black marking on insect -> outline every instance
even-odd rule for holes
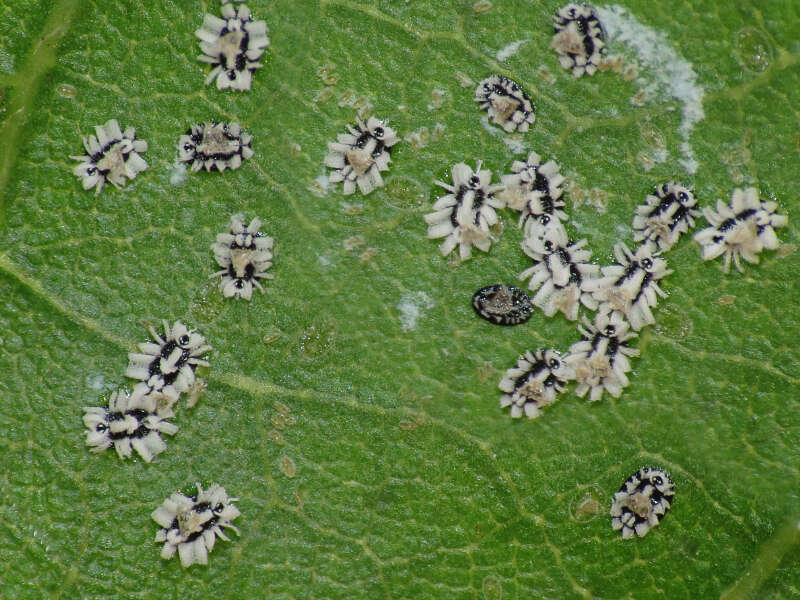
[[[523,291],[518,288],[501,284],[496,284],[479,289],[473,296],[472,305],[479,316],[497,325],[510,326],[524,323],[531,317],[532,307],[529,296]]]
[[[614,497],[610,513],[612,518],[612,529],[621,530],[623,538],[629,538],[635,535],[642,537],[647,534],[650,529],[658,525],[671,507],[674,496],[674,484],[668,473],[660,469],[644,467],[629,477]]]

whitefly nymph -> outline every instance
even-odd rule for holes
[[[623,242],[615,245],[614,251],[618,264],[601,267],[602,276],[589,282],[585,286],[599,303],[607,305],[609,309],[621,311],[629,320],[632,328],[637,331],[647,325],[652,325],[655,321],[651,309],[657,305],[658,298],[666,296],[657,283],[672,272],[667,266],[666,260],[661,257],[655,245],[650,242],[644,242],[632,253]]]
[[[437,185],[444,188],[448,193],[437,200],[433,206],[434,212],[423,216],[428,226],[428,239],[445,238],[440,247],[440,252],[445,256],[458,246],[461,260],[470,259],[473,246],[484,252],[489,251],[493,238],[489,229],[499,221],[495,209],[504,207],[504,203],[495,193],[502,189],[502,185],[491,184],[492,173],[488,170],[482,170],[480,161],[474,170],[465,163],[455,164],[452,169],[453,185],[440,181],[436,181]]]
[[[703,260],[712,260],[723,255],[723,271],[727,273],[732,262],[739,271],[743,271],[740,258],[752,264],[758,263],[758,254],[764,249],[776,249],[780,243],[774,229],[785,226],[788,222],[788,217],[777,213],[777,203],[770,201],[763,201],[759,199],[758,191],[754,188],[741,189],[737,187],[732,193],[730,204],[718,199],[716,212],[708,206],[703,209],[703,214],[710,226],[695,234],[694,239],[701,247]]]
[[[558,351],[551,349],[539,349],[532,353],[528,351],[518,359],[517,365],[506,372],[499,384],[499,388],[505,393],[500,399],[501,408],[510,407],[511,418],[518,418],[524,415],[529,418],[536,418],[541,414],[540,408],[554,402],[558,393],[563,390],[567,380],[572,377],[571,370]]]
[[[535,152],[531,152],[525,161],[514,161],[511,168],[513,173],[502,175],[500,179],[505,189],[499,194],[506,202],[508,207],[521,212],[520,224],[524,222],[530,217],[537,217],[545,215],[560,221],[566,221],[568,217],[564,211],[563,186],[565,179],[560,173],[560,166],[553,159],[542,164],[540,156]]]
[[[337,135],[337,142],[328,143],[329,154],[325,157],[325,165],[335,169],[329,176],[329,181],[334,183],[343,182],[343,191],[345,195],[354,194],[357,185],[361,193],[365,195],[384,184],[381,173],[388,170],[391,159],[390,152],[399,139],[396,132],[383,121],[375,117],[370,117],[365,123],[358,119],[355,127],[348,125],[348,133]]]
[[[208,555],[213,549],[217,538],[230,541],[222,529],[231,529],[239,535],[239,531],[232,523],[241,513],[234,504],[239,499],[229,497],[224,487],[214,484],[206,490],[197,482],[197,492],[190,496],[175,492],[159,507],[150,515],[161,527],[155,537],[155,542],[163,542],[161,553],[162,559],[171,559],[177,551],[183,568],[195,564],[208,564]]]
[[[575,77],[579,77],[585,74],[593,75],[596,71],[606,49],[605,44],[605,32],[592,6],[587,4],[569,3],[557,11],[554,17],[554,35],[551,42],[551,47],[556,51],[560,63],[563,68],[571,70]]]
[[[532,307],[529,296],[522,290],[518,288],[501,284],[496,284],[479,289],[473,296],[472,303],[473,307],[479,316],[497,325],[510,326],[526,322],[532,314]]]
[[[639,470],[628,478],[620,489],[614,496],[610,512],[612,519],[612,528],[616,531],[621,531],[623,538],[628,539],[635,535],[642,537],[659,524],[670,508],[674,498],[674,485],[668,473],[660,469],[644,467]]]
[[[139,353],[129,353],[129,365],[126,371],[127,376],[141,381],[134,387],[134,394],[148,394],[157,392],[173,402],[177,401],[181,393],[186,392],[195,381],[195,369],[201,365],[209,367],[209,363],[201,357],[212,349],[203,336],[195,331],[188,328],[178,320],[172,327],[164,320],[164,336],[160,335],[150,326],[152,341],[139,344]]]
[[[253,156],[253,151],[251,147],[252,136],[242,130],[238,123],[227,123],[208,122],[200,124],[195,124],[178,140],[179,161],[189,163],[191,170],[222,171],[226,169],[234,170],[239,168],[243,161]]]
[[[589,262],[592,252],[586,248],[587,243],[585,239],[575,242],[568,241],[565,232],[554,239],[525,238],[522,243],[523,250],[534,259],[535,264],[518,275],[521,280],[529,279],[529,289],[536,291],[532,302],[548,316],[552,316],[561,311],[569,320],[577,320],[578,311],[581,304],[592,310],[597,309],[598,304],[587,288],[587,283],[599,275],[599,267]]]
[[[654,194],[647,195],[644,204],[638,206],[632,224],[634,231],[634,240],[640,242],[650,241],[656,244],[661,251],[669,250],[679,240],[680,236],[695,226],[694,219],[700,215],[700,211],[695,208],[697,202],[691,189],[677,182],[668,182],[654,188]]]
[[[265,292],[260,282],[263,279],[272,279],[273,275],[267,272],[272,264],[272,250],[274,243],[273,238],[265,235],[260,231],[261,221],[256,217],[247,224],[241,214],[231,216],[228,232],[218,234],[216,242],[212,246],[216,262],[222,269],[211,276],[221,278],[219,286],[224,296],[250,300],[254,286]]]
[[[576,384],[575,394],[581,398],[590,392],[589,401],[600,401],[604,390],[614,397],[619,397],[622,391],[629,383],[626,373],[632,369],[628,358],[639,354],[638,349],[629,347],[628,342],[637,335],[631,331],[621,312],[605,310],[601,307],[592,323],[584,316],[582,326],[578,326],[583,338],[571,346],[565,362],[572,371]]]
[[[179,427],[167,421],[175,415],[169,406],[160,405],[155,395],[145,394],[130,394],[123,390],[112,392],[107,407],[85,407],[83,421],[86,427],[86,444],[91,447],[91,452],[100,452],[109,448],[113,445],[119,457],[123,459],[130,458],[134,450],[148,463],[167,448],[160,434],[174,435]]]
[[[535,107],[527,94],[516,82],[506,77],[494,74],[488,77],[479,83],[476,89],[474,100],[480,104],[480,108],[486,111],[494,123],[508,132],[520,131],[525,133],[535,121]]]
[[[86,151],[85,155],[69,157],[80,162],[72,171],[81,181],[83,188],[87,190],[95,187],[95,195],[100,194],[106,181],[119,188],[125,184],[126,179],[132,180],[141,172],[147,169],[148,165],[140,155],[149,149],[146,141],[136,139],[135,128],[129,127],[123,133],[116,119],[111,119],[101,126],[95,126],[95,135],[83,136],[83,144]]]
[[[209,14],[205,15],[203,25],[194,33],[200,40],[200,47],[203,54],[197,59],[214,67],[205,79],[206,86],[216,80],[217,89],[231,89],[243,91],[251,89],[253,72],[261,67],[259,60],[270,43],[266,21],[257,21],[253,19],[250,9],[244,5],[237,8],[226,2],[221,9],[222,18]]]

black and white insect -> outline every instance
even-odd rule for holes
[[[499,222],[495,209],[504,207],[504,203],[495,193],[502,189],[502,185],[491,184],[492,173],[488,170],[482,170],[479,161],[474,172],[466,163],[458,163],[452,167],[452,185],[436,180],[437,185],[444,188],[448,193],[437,200],[433,206],[434,212],[423,216],[429,227],[427,236],[431,239],[446,238],[439,247],[441,252],[445,257],[458,245],[461,260],[470,259],[473,246],[486,253],[494,240],[489,228]]]
[[[216,80],[217,89],[231,89],[243,91],[251,89],[253,72],[262,66],[258,61],[270,43],[266,21],[254,21],[250,10],[245,4],[237,8],[226,2],[221,9],[222,18],[209,14],[205,15],[203,25],[194,33],[200,40],[200,47],[203,54],[197,59],[214,67],[205,79],[206,86]]]
[[[508,326],[524,323],[531,317],[532,309],[530,299],[525,292],[515,287],[502,284],[498,284],[481,288],[473,295],[472,304],[478,315],[494,324]]]
[[[129,127],[123,133],[116,119],[111,119],[101,126],[95,126],[95,135],[83,136],[83,144],[87,154],[69,157],[80,162],[72,171],[81,181],[84,190],[95,188],[96,196],[100,193],[106,181],[119,188],[125,184],[126,179],[132,180],[141,172],[147,169],[148,165],[140,155],[148,150],[148,145],[146,141],[136,139],[135,128]]]
[[[390,154],[393,147],[399,140],[396,132],[383,121],[375,117],[370,117],[365,124],[358,118],[355,128],[348,124],[348,133],[337,135],[337,142],[328,143],[329,154],[325,157],[325,165],[336,170],[329,175],[329,181],[334,183],[343,182],[343,193],[347,195],[355,193],[356,184],[363,195],[369,194],[373,189],[384,186],[381,171],[387,171],[391,159]]]
[[[649,241],[655,243],[662,252],[668,250],[679,240],[680,236],[695,226],[694,219],[700,215],[700,211],[694,208],[697,203],[696,199],[691,189],[676,182],[668,182],[659,186],[655,186],[654,193],[647,196],[644,204],[638,206],[632,224],[634,231],[634,241],[643,242]]]
[[[209,366],[208,362],[201,357],[212,349],[201,334],[189,329],[179,321],[170,327],[169,322],[163,321],[165,336],[160,336],[152,326],[149,330],[154,341],[138,344],[140,353],[129,353],[129,365],[126,371],[127,376],[141,381],[134,387],[134,395],[139,394],[147,395],[156,392],[173,402],[177,401],[181,393],[186,392],[195,381],[195,369],[200,365]]]
[[[238,169],[243,161],[253,156],[253,151],[251,147],[252,136],[242,130],[238,123],[229,123],[208,122],[194,125],[178,140],[179,160],[190,164],[191,170],[196,171],[203,169],[207,171],[223,171],[227,168],[233,170]]]
[[[595,73],[606,50],[605,43],[606,35],[593,7],[587,4],[569,3],[557,11],[554,17],[554,35],[550,46],[556,51],[561,66],[566,69],[570,69],[575,77],[579,77],[585,74],[591,75]]]
[[[572,373],[559,352],[552,349],[539,349],[532,353],[528,351],[518,359],[517,365],[506,372],[499,383],[499,388],[505,393],[500,399],[501,408],[510,407],[511,418],[519,418],[524,414],[529,418],[537,418],[540,414],[540,408],[555,401],[558,393],[563,390],[567,380],[571,379]]]
[[[710,226],[695,234],[694,239],[701,247],[703,260],[711,260],[723,255],[723,271],[728,273],[732,261],[739,272],[743,270],[740,258],[755,265],[759,260],[757,254],[764,249],[776,249],[780,243],[774,230],[788,224],[788,216],[776,213],[777,203],[770,201],[765,202],[759,199],[758,191],[754,188],[741,189],[737,187],[732,193],[729,205],[718,199],[716,212],[708,206],[704,208],[703,213]]]
[[[644,242],[637,248],[635,253],[631,252],[624,243],[619,243],[614,246],[614,251],[618,264],[601,267],[602,276],[589,282],[585,286],[598,302],[608,305],[609,309],[621,311],[628,319],[632,328],[638,330],[655,322],[651,309],[657,305],[658,298],[667,296],[657,284],[661,279],[672,272],[652,242]]]
[[[481,81],[476,87],[474,100],[479,103],[482,110],[486,111],[493,122],[508,132],[520,131],[525,133],[535,121],[535,107],[526,92],[514,81],[504,76],[494,74]]]
[[[119,457],[123,459],[130,458],[134,450],[148,463],[167,448],[160,434],[174,435],[179,427],[167,421],[175,415],[169,406],[159,405],[156,395],[136,393],[130,395],[124,390],[112,392],[107,407],[84,407],[83,421],[86,427],[86,444],[91,447],[91,452],[100,452],[109,448],[113,445]]]
[[[621,530],[623,539],[631,538],[634,534],[642,538],[650,529],[658,525],[669,510],[672,504],[674,495],[674,485],[668,473],[660,469],[644,467],[639,470],[628,478],[620,489],[614,496],[610,512],[612,519],[612,528],[616,531]]]
[[[628,342],[637,335],[631,331],[621,312],[601,308],[596,314],[593,323],[583,316],[583,326],[578,326],[582,339],[571,346],[565,360],[566,364],[572,371],[577,384],[575,390],[576,396],[583,397],[589,391],[591,402],[600,400],[604,391],[617,398],[629,383],[626,373],[631,369],[629,358],[639,354],[638,349],[629,347]]]
[[[511,168],[513,173],[502,175],[500,179],[505,188],[500,195],[506,202],[508,207],[521,212],[520,224],[524,223],[529,217],[539,217],[545,215],[560,221],[567,221],[567,215],[564,211],[563,186],[565,179],[560,173],[560,166],[553,159],[542,164],[540,156],[535,152],[531,152],[525,161],[514,161]]]
[[[155,542],[163,542],[161,553],[162,559],[171,559],[177,551],[183,568],[195,564],[208,564],[208,554],[213,550],[217,537],[230,542],[223,529],[230,529],[240,535],[239,531],[232,523],[241,513],[234,503],[239,499],[230,497],[224,488],[216,483],[206,490],[197,482],[197,492],[190,496],[179,493],[175,493],[165,500],[162,505],[152,512],[151,516],[161,527],[155,537]]]
[[[590,263],[591,251],[585,248],[588,241],[568,242],[565,231],[553,239],[525,238],[522,243],[522,249],[536,261],[533,266],[520,273],[519,279],[529,279],[529,289],[537,291],[533,299],[533,304],[538,307],[549,317],[560,311],[570,320],[577,320],[580,303],[592,310],[597,309],[598,303],[587,290],[587,283],[599,275],[599,266]]]
[[[260,279],[272,279],[273,275],[267,272],[272,264],[272,250],[274,243],[273,238],[265,235],[260,231],[261,221],[255,217],[248,224],[244,220],[243,215],[237,214],[231,217],[228,232],[218,234],[215,243],[211,246],[217,263],[222,269],[211,276],[221,278],[219,286],[224,296],[250,300],[254,286],[264,292]]]

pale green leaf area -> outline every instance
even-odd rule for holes
[[[800,426],[798,324],[798,181],[800,177],[800,8],[793,2],[622,1],[642,23],[660,32],[697,73],[706,115],[690,137],[699,168],[693,177],[679,166],[681,104],[658,95],[633,105],[642,84],[611,70],[577,80],[560,67],[549,45],[556,2],[496,0],[481,13],[465,0],[251,0],[251,10],[269,23],[272,44],[248,94],[206,88],[194,31],[218,2],[1,0],[0,4],[1,180],[0,306],[0,598],[372,598],[736,598],[800,598]],[[568,200],[571,236],[588,238],[599,265],[611,262],[614,242],[631,241],[632,210],[657,183],[677,178],[694,185],[702,206],[727,198],[734,186],[755,185],[791,216],[780,251],[763,253],[761,263],[724,276],[719,261],[704,263],[688,235],[666,256],[674,272],[661,285],[669,294],[655,312],[658,324],[641,331],[631,384],[620,397],[591,404],[568,391],[538,419],[513,421],[498,406],[500,376],[526,348],[567,348],[579,338],[574,323],[536,313],[526,325],[502,329],[476,317],[469,303],[474,290],[490,283],[512,282],[531,261],[521,253],[515,215],[503,211],[505,229],[491,251],[462,264],[440,255],[423,222],[454,162],[480,160],[497,174],[508,172],[515,157],[500,129],[488,127],[458,72],[476,82],[495,71],[519,80],[538,107],[537,123],[520,140],[546,158],[556,158],[573,184]],[[200,330],[214,347],[207,394],[173,420],[181,428],[155,462],[121,461],[112,450],[95,456],[85,447],[81,407],[96,405],[126,381],[127,354],[163,319],[180,320]],[[190,491],[197,482],[222,484],[239,499],[241,536],[217,544],[206,567],[161,560],[150,513],[174,490]],[[316,189],[327,147],[366,102],[402,134],[385,187],[366,197]],[[251,302],[224,301],[210,276],[216,269],[209,246],[234,212],[260,216],[276,243],[273,280]],[[149,169],[120,191],[109,184],[99,197],[80,189],[69,155],[82,153],[81,137],[112,117],[149,142]],[[677,488],[673,510],[644,539],[624,540],[609,525],[611,496],[632,472],[647,464],[668,469]],[[176,140],[193,122],[236,119],[253,135],[255,156],[236,172],[178,174]],[[667,160],[648,165],[641,155],[664,146]],[[497,50],[522,39],[517,52],[498,62]],[[424,147],[409,140],[425,126]]]

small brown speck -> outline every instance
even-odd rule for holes
[[[280,469],[283,474],[288,478],[294,478],[296,474],[296,466],[293,460],[284,454],[280,459]]]

